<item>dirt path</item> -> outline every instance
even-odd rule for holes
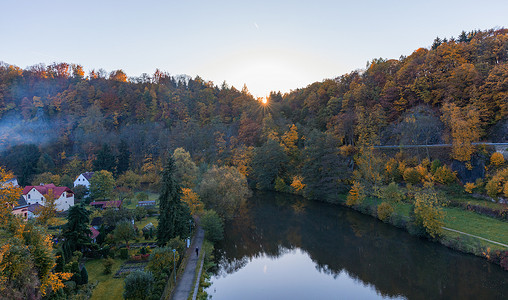
[[[481,237],[467,233],[463,232],[457,230],[444,227],[442,227],[443,229],[454,232],[465,235],[473,237],[479,239],[484,240],[491,243],[503,246],[508,248],[508,245],[498,242]]]
[[[202,245],[204,238],[204,231],[200,226],[197,233],[196,237],[188,252],[187,252],[190,257],[187,262],[184,272],[182,276],[178,281],[175,290],[171,299],[176,300],[185,300],[189,297],[190,293],[194,288],[193,284],[195,273],[197,267],[198,257],[195,252],[197,246],[201,252]]]

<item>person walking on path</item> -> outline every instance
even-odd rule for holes
[[[187,254],[189,257],[184,271],[181,277],[178,281],[172,296],[171,299],[176,300],[187,300],[192,290],[194,290],[194,286],[193,283],[196,271],[198,259],[198,255],[194,256],[192,250],[194,247],[196,254],[199,254],[199,248],[202,247],[203,242],[204,238],[204,230],[198,226],[196,235],[191,247],[187,250]]]

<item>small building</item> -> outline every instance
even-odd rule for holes
[[[139,201],[137,205],[139,207],[143,207],[148,208],[155,207],[156,203],[156,201],[152,200],[148,201]]]
[[[10,185],[14,187],[19,187],[19,185],[17,179],[18,178],[12,178],[12,179],[1,182],[0,183],[0,189],[6,187]]]
[[[96,229],[94,227],[90,227],[91,234],[90,237],[93,243],[96,243],[96,238],[99,236],[100,232]]]
[[[95,201],[90,203],[90,205],[96,208],[103,209],[109,208],[120,209],[122,205],[122,201],[118,200],[114,200],[116,201]]]
[[[74,193],[67,187],[58,187],[53,184],[45,184],[47,185],[33,186],[26,186],[23,190],[22,194],[25,201],[29,204],[38,204],[45,205],[47,194],[52,194],[55,199],[56,209],[58,211],[65,211],[74,205]]]
[[[82,185],[89,189],[90,185],[90,181],[94,174],[94,172],[86,172],[79,175],[74,182],[74,187],[76,187],[78,185]]]
[[[20,217],[25,220],[31,219],[37,216],[38,212],[38,210],[43,206],[35,202],[35,204],[27,204],[14,207],[12,211],[13,214]]]
[[[94,217],[92,220],[90,225],[97,230],[99,230],[99,229],[103,223],[103,218],[101,217]]]

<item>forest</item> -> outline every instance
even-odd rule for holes
[[[419,48],[410,55],[395,59],[373,58],[364,68],[285,93],[273,92],[265,99],[253,97],[246,86],[238,89],[224,82],[218,85],[199,77],[175,76],[159,70],[136,77],[129,77],[122,71],[92,70],[86,75],[84,66],[64,63],[31,66],[24,69],[0,62],[0,164],[13,172],[22,186],[43,183],[71,186],[78,175],[87,171],[107,171],[114,176],[114,193],[120,200],[131,197],[133,191],[159,191],[162,183],[159,175],[163,170],[168,156],[172,155],[182,173],[178,177],[191,212],[200,205],[199,197],[225,221],[235,217],[238,208],[228,204],[226,197],[218,202],[204,201],[214,197],[214,180],[246,178],[249,189],[270,190],[301,195],[309,199],[343,204],[430,239],[441,238],[445,206],[459,207],[506,221],[508,217],[508,167],[504,155],[482,142],[506,143],[508,139],[508,29],[492,29],[483,31],[462,32],[455,38],[436,38],[428,48]],[[488,256],[508,270],[507,251]],[[243,198],[251,192],[242,187],[237,193]],[[460,202],[465,197],[471,197],[475,202]]]
[[[461,32],[458,38],[436,39],[430,49],[422,48],[398,59],[372,59],[364,70],[358,70],[335,78],[314,83],[286,94],[272,92],[265,104],[251,95],[245,85],[240,91],[224,82],[220,86],[199,77],[173,76],[158,70],[152,75],[128,78],[122,70],[111,71],[93,70],[86,76],[83,66],[56,63],[49,66],[37,65],[24,69],[4,63],[0,64],[0,139],[1,163],[13,171],[23,185],[29,184],[37,173],[52,172],[73,178],[83,170],[93,171],[93,162],[105,143],[116,156],[124,145],[132,155],[129,168],[141,174],[161,167],[160,157],[180,147],[184,148],[198,164],[235,166],[248,178],[252,185],[273,190],[277,176],[290,184],[293,178],[301,177],[308,186],[308,195],[313,198],[323,198],[318,192],[333,194],[344,184],[348,186],[355,162],[354,158],[362,144],[395,145],[454,143],[452,154],[447,158],[463,162],[475,162],[479,152],[469,143],[480,141],[502,142],[507,140],[508,29]],[[433,159],[427,149],[422,149],[417,158]],[[264,164],[276,166],[268,171]],[[322,169],[317,164],[331,167]]]

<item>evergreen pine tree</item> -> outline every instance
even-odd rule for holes
[[[109,146],[105,143],[101,149],[97,154],[95,161],[93,163],[95,172],[96,171],[105,170],[113,173],[115,171],[116,163],[115,157],[112,152]]]
[[[159,198],[160,207],[159,224],[157,227],[157,240],[160,245],[165,245],[169,240],[178,236],[185,237],[188,235],[188,225],[191,218],[188,207],[181,201],[181,196],[182,194],[180,185],[177,182],[175,178],[175,166],[173,158],[170,156],[162,173],[161,184],[161,190]]]
[[[88,282],[88,274],[85,266],[83,266],[81,270],[81,284],[87,284]]]
[[[438,37],[437,36],[433,43],[431,47],[432,50],[434,50],[438,48],[442,43],[442,40]]]
[[[121,141],[118,147],[119,154],[117,158],[117,168],[116,166],[117,175],[121,175],[122,174],[129,169],[130,163],[130,158],[131,154],[129,150],[128,146],[125,140],[121,140]]]
[[[90,238],[91,232],[89,228],[89,216],[90,212],[82,205],[74,205],[69,209],[67,219],[67,223],[64,228],[63,232],[63,236],[65,239],[64,243],[68,243],[71,253],[77,250],[82,250],[85,245],[90,243]]]
[[[460,35],[459,36],[458,41],[461,42],[468,42],[468,38],[465,31],[462,31]]]

